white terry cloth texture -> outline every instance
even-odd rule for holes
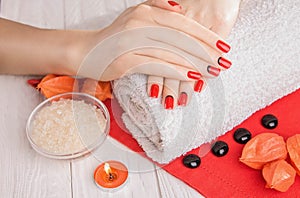
[[[207,89],[200,94],[194,94],[191,104],[184,108],[178,108],[172,111],[163,109],[159,99],[152,99],[147,96],[146,89],[146,76],[137,74],[131,75],[115,81],[114,86],[115,95],[125,112],[122,117],[127,128],[137,140],[149,157],[160,163],[167,163],[190,150],[214,139],[232,129],[254,113],[286,95],[300,88],[300,10],[300,1],[288,0],[284,1],[276,0],[262,1],[244,0],[241,5],[239,17],[228,41],[231,45],[232,50],[228,57],[232,60],[233,64],[232,68],[222,73],[218,79],[210,80]]]

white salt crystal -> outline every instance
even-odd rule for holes
[[[106,124],[106,120],[101,110],[92,105],[87,104],[83,101],[79,101],[67,99],[63,99],[54,102],[50,105],[45,107],[38,112],[33,123],[31,136],[36,145],[51,153],[60,154],[68,154],[75,153],[82,150],[86,147],[92,144],[104,135],[104,131]]]

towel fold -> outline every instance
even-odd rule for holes
[[[228,41],[232,47],[229,57],[234,64],[231,69],[222,73],[220,78],[209,80],[207,88],[200,94],[195,93],[188,107],[178,107],[172,111],[163,109],[160,103],[160,99],[152,99],[147,96],[146,89],[147,77],[140,74],[130,75],[114,82],[114,93],[124,111],[122,118],[127,128],[137,140],[149,157],[160,163],[167,163],[190,150],[215,139],[239,124],[258,110],[263,108],[284,96],[300,88],[300,27],[300,15],[299,11],[300,1],[287,0],[283,1],[277,0],[261,1],[245,0],[241,2],[240,15]]]

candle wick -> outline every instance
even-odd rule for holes
[[[110,181],[114,180],[114,175],[111,173],[109,173],[109,179]]]

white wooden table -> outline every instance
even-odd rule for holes
[[[28,116],[37,104],[43,99],[34,89],[27,85],[26,80],[29,77],[0,76],[0,91],[1,95],[0,100],[0,155],[0,197],[6,198],[15,197],[26,198],[55,197],[59,198],[72,197],[78,198],[109,197],[149,197],[153,198],[160,197],[202,197],[199,193],[163,170],[157,167],[146,159],[133,152],[113,139],[109,137],[97,152],[97,153],[83,159],[75,161],[61,161],[48,159],[36,153],[31,147],[26,137],[25,131],[25,127]],[[21,0],[0,0],[1,15],[8,18],[41,27],[52,28],[96,28],[104,25],[125,7],[135,4],[141,0],[124,1],[124,5],[118,8],[114,6],[119,4],[120,0],[109,0],[110,4],[102,0],[54,0],[50,1],[36,0],[25,1]],[[119,160],[125,163],[129,169],[129,179],[125,187],[115,193],[103,192],[94,184],[93,177],[94,170],[99,164],[106,160]],[[103,6],[113,14],[102,16]]]
[[[160,197],[176,197],[180,198],[189,197],[201,197],[200,194],[181,181],[156,166],[138,154],[132,152],[127,148],[112,138],[108,138],[102,146],[93,154],[85,158],[74,161],[64,161],[48,159],[35,152],[31,147],[27,139],[25,132],[25,127],[28,116],[35,106],[41,101],[42,97],[32,88],[26,84],[27,77],[0,76],[1,107],[0,122],[0,150],[1,154],[0,165],[0,193],[2,198],[26,198],[55,197],[59,198],[70,197],[80,198],[107,197],[149,197],[153,198]],[[93,173],[96,167],[105,160],[117,160],[121,161],[127,165],[129,170],[129,178],[124,188],[116,192],[112,193],[102,191],[94,184]]]

